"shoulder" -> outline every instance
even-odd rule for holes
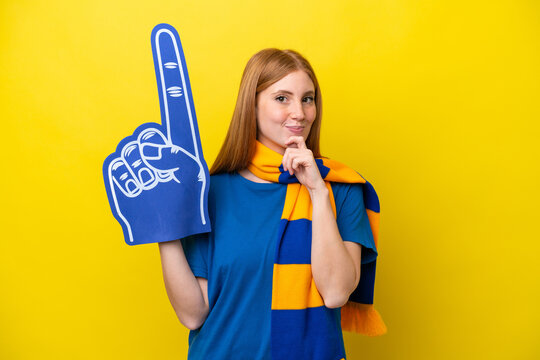
[[[338,199],[343,200],[349,196],[358,196],[362,197],[363,193],[363,188],[365,184],[359,183],[345,183],[331,182],[332,191],[336,200]]]
[[[227,199],[233,196],[238,196],[242,194],[246,191],[247,185],[246,186],[247,181],[241,177],[238,173],[235,172],[231,173],[223,173],[215,174],[210,176],[210,183],[209,194],[210,198],[219,199]]]
[[[356,211],[361,208],[364,208],[364,197],[363,188],[364,184],[358,183],[336,183],[332,182],[331,184],[337,215],[338,216],[348,213],[352,211]]]
[[[222,188],[226,188],[231,182],[232,181],[234,181],[237,174],[235,173],[218,173],[220,174],[215,174],[210,176],[210,189],[218,190]]]
[[[220,181],[224,181],[234,175],[234,173],[229,173],[223,172],[225,173],[220,173],[211,175],[210,177],[211,181],[215,181],[219,182]]]

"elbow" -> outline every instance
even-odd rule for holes
[[[208,313],[208,308],[206,307],[194,313],[189,314],[176,312],[178,318],[181,323],[187,328],[191,330],[195,330],[200,328],[204,323],[207,317]]]
[[[344,293],[340,294],[336,294],[330,295],[323,297],[324,303],[327,308],[339,308],[343,306],[348,302],[349,296],[348,294]]]
[[[191,330],[195,330],[200,328],[204,322],[204,319],[191,318],[185,319],[180,319],[179,317],[180,322],[187,328]]]
[[[206,319],[206,316],[181,316],[177,315],[178,318],[181,323],[187,328],[191,330],[195,330],[200,328],[204,323]]]
[[[326,291],[325,294],[321,293],[322,299],[323,297],[324,305],[328,308],[338,308],[342,307],[348,303],[350,296],[355,290],[358,283],[356,283],[355,287],[348,289],[344,288],[334,289],[331,291]]]

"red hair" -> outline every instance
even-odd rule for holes
[[[210,171],[210,174],[239,171],[247,167],[254,153],[257,134],[256,109],[256,98],[258,93],[264,90],[290,73],[299,70],[304,71],[311,79],[315,88],[315,97],[316,115],[309,134],[306,140],[306,145],[313,153],[315,157],[321,157],[319,144],[322,109],[322,103],[321,94],[318,82],[312,67],[304,57],[294,50],[281,50],[273,48],[269,48],[260,51],[251,57],[244,70],[242,77],[235,109],[232,118],[225,140]]]

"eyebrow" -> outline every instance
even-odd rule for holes
[[[290,95],[294,95],[293,93],[287,90],[279,90],[271,94],[274,95],[280,93],[284,93]],[[314,95],[315,92],[311,90],[310,90],[306,92],[305,91],[304,95]]]

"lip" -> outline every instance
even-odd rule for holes
[[[304,130],[304,127],[300,126],[286,126],[286,127],[291,133],[296,134],[302,134]]]

